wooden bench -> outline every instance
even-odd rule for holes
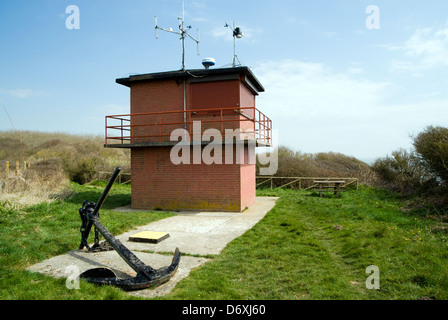
[[[335,196],[339,197],[341,195],[338,193],[345,191],[345,187],[343,185],[347,182],[345,181],[336,181],[332,180],[334,181],[314,181],[314,183],[318,186],[312,190],[314,190],[319,192],[319,196],[322,197],[322,192],[329,191],[333,191]]]

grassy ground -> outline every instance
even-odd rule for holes
[[[104,188],[104,182],[96,186],[80,186],[72,183],[75,195],[69,199],[36,205],[19,211],[6,208],[0,204],[0,299],[43,299],[47,300],[58,299],[130,299],[129,295],[116,288],[102,288],[83,282],[81,290],[68,290],[65,283],[66,279],[55,279],[35,273],[25,271],[26,267],[54,256],[59,255],[78,248],[80,240],[80,230],[81,222],[78,211],[84,200],[96,202],[99,198]],[[101,222],[114,234],[120,234],[138,225],[142,225],[172,215],[166,212],[141,212],[132,214],[116,212],[109,209],[130,204],[130,187],[115,184],[101,210]],[[93,242],[93,231],[89,239]]]
[[[398,197],[390,193],[371,188],[362,187],[358,190],[344,192],[339,200],[330,195],[320,198],[311,192],[284,190],[258,190],[259,195],[280,196],[276,206],[252,229],[230,243],[220,255],[212,257],[210,262],[195,270],[177,285],[173,292],[162,299],[418,299],[423,298],[448,299],[448,280],[446,263],[448,256],[448,237],[443,228],[435,228],[436,222],[418,213],[404,212],[399,209],[403,204]],[[84,199],[95,201],[99,198],[103,186],[96,187],[72,185],[77,194],[70,199],[37,205],[21,211],[10,210],[0,206],[0,299],[131,299],[119,289],[105,287],[101,288],[82,282],[80,290],[67,290],[64,279],[59,280],[25,271],[26,267],[40,261],[76,248],[79,244],[79,233],[80,221],[77,211]],[[111,208],[130,203],[130,188],[126,186],[114,186],[102,210],[101,220],[114,235],[132,228],[171,215],[164,212],[130,213],[114,213]],[[380,290],[366,290],[366,268],[371,265],[377,265],[380,271]]]
[[[394,194],[370,188],[356,190],[344,193],[340,199],[329,196],[321,198],[309,192],[288,190],[270,191],[259,191],[259,195],[281,196],[276,206],[263,220],[245,234],[228,245],[224,251],[211,262],[192,272],[188,278],[183,280],[166,299],[418,299],[423,298],[448,299],[448,279],[446,263],[448,255],[447,235],[432,232],[433,222],[423,217],[403,213],[399,208],[402,204]],[[380,273],[380,290],[366,290],[366,268],[371,265],[378,266]]]

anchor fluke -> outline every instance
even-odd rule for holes
[[[180,261],[181,253],[177,247],[170,266],[161,268],[157,270],[149,276],[144,272],[139,272],[134,278],[118,278],[112,269],[101,267],[88,270],[84,272],[80,275],[80,278],[92,283],[99,285],[109,285],[118,287],[126,291],[132,291],[156,287],[170,280],[177,270]]]

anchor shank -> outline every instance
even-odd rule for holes
[[[121,171],[121,167],[117,167],[113,173],[106,187],[96,205],[93,212],[93,216],[97,215],[107,196],[109,192],[116,180]]]
[[[123,259],[132,269],[138,273],[142,273],[145,274],[149,273],[153,274],[157,271],[144,263],[115,237],[101,224],[97,218],[92,218],[93,223],[97,229],[104,237],[107,241],[117,252]]]

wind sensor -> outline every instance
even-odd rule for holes
[[[235,27],[235,20],[233,23],[233,27],[230,26],[226,23],[224,27],[227,27],[231,29],[233,33],[234,43],[234,55],[231,64],[232,67],[241,66],[241,62],[239,60],[237,55],[236,54],[236,41],[237,37],[239,39],[243,37],[243,34],[240,27]]]
[[[184,5],[183,3],[182,17],[178,17],[179,23],[179,30],[181,31],[174,31],[172,28],[166,29],[158,26],[157,21],[157,16],[155,16],[155,36],[157,40],[158,38],[158,29],[168,32],[176,34],[181,36],[180,40],[182,41],[182,71],[185,71],[185,39],[187,36],[196,42],[197,46],[197,54],[200,55],[200,48],[199,43],[200,45],[199,35],[199,31],[197,28],[197,37],[195,38],[188,33],[188,30],[192,29],[191,25],[185,27],[184,12]]]

